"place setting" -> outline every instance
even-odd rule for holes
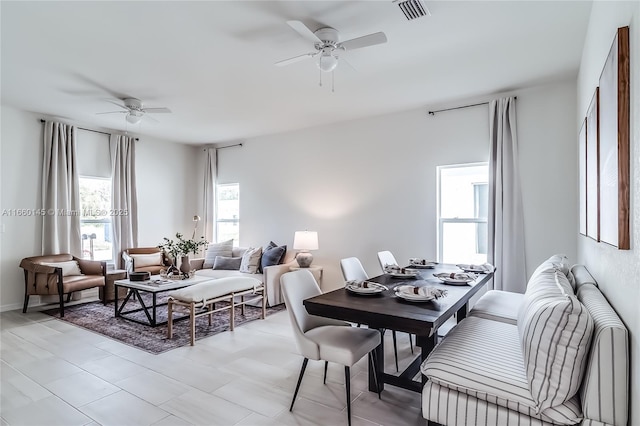
[[[476,274],[467,272],[450,272],[445,272],[441,273],[436,273],[432,275],[437,278],[445,284],[450,285],[456,285],[460,286],[467,285],[472,282],[473,282],[478,278]]]
[[[447,295],[447,290],[437,288],[428,286],[417,286],[406,284],[395,286],[394,289],[394,293],[397,298],[410,302],[427,302],[436,300]]]
[[[431,269],[435,268],[438,263],[439,262],[431,261],[427,260],[423,258],[409,258],[409,264],[411,268],[422,269]]]
[[[386,275],[388,275],[393,278],[413,279],[417,279],[420,275],[420,271],[415,268],[403,268],[396,265],[386,265],[384,269]]]
[[[495,267],[487,262],[483,264],[457,264],[456,266],[463,270],[464,272],[482,274],[492,273],[495,271]]]
[[[369,296],[373,296],[381,294],[383,292],[388,290],[388,287],[378,283],[370,281],[350,280],[345,283],[345,288],[348,292],[356,295]]]

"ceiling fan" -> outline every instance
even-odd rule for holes
[[[103,114],[126,113],[126,121],[132,124],[136,124],[142,120],[145,116],[155,121],[158,121],[145,114],[150,113],[171,113],[171,110],[165,107],[151,108],[145,108],[141,100],[134,98],[124,98],[122,100],[123,104],[108,100],[109,102],[122,108],[122,110],[115,111],[101,112],[96,114]]]
[[[275,63],[276,66],[284,66],[309,58],[319,57],[317,64],[321,71],[326,72],[331,72],[337,67],[338,63],[339,55],[344,52],[388,42],[386,36],[383,32],[378,32],[348,40],[340,42],[339,33],[336,29],[329,27],[324,27],[314,31],[310,30],[305,24],[299,21],[293,20],[286,23],[304,38],[313,43],[315,51],[290,58]]]

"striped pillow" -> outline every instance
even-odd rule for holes
[[[519,311],[517,325],[522,347],[525,367],[530,390],[538,412],[562,404],[576,394],[581,383],[593,329],[593,321],[588,311],[571,292],[567,276],[554,269],[542,271],[530,283]]]
[[[233,239],[222,242],[209,244],[205,252],[205,259],[203,264],[203,268],[213,268],[215,261],[216,256],[228,257],[232,257],[233,243]]]
[[[239,270],[240,272],[254,274],[258,273],[258,270],[262,253],[262,247],[254,248],[249,247],[245,252],[242,257],[242,258]]]

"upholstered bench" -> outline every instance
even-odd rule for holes
[[[230,310],[230,330],[234,331],[235,319],[235,307],[241,306],[243,315],[245,304],[261,300],[262,306],[262,313],[261,318],[265,319],[266,308],[265,285],[259,280],[248,277],[231,277],[217,279],[200,283],[169,293],[168,306],[168,338],[173,338],[173,310],[189,313],[190,329],[190,343],[193,347],[195,340],[195,324],[196,318],[205,315],[209,315],[209,325],[211,325],[211,314],[225,310]],[[216,302],[228,302],[229,304],[215,309]],[[245,301],[247,295],[255,296]]]
[[[422,394],[423,415],[431,424],[454,425],[508,425],[512,424],[547,425],[569,424],[622,426],[627,424],[629,394],[629,374],[628,331],[598,288],[596,282],[583,265],[576,265],[569,269],[564,261],[560,263],[553,257],[542,264],[531,277],[524,295],[501,292],[488,292],[480,306],[476,305],[468,317],[455,327],[431,353],[420,369],[428,379]]]

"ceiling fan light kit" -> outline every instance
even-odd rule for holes
[[[147,113],[171,113],[171,110],[165,107],[155,108],[145,108],[141,100],[134,98],[124,98],[122,101],[124,105],[113,101],[108,100],[124,110],[96,113],[100,114],[126,113],[125,120],[131,124],[136,124],[140,122]]]
[[[317,30],[313,31],[300,21],[287,21],[287,24],[305,39],[314,43],[313,45],[316,51],[307,53],[276,62],[276,66],[285,66],[309,58],[318,56],[318,60],[317,65],[321,72],[332,72],[337,68],[339,57],[339,52],[347,53],[352,50],[375,45],[386,43],[387,39],[385,34],[381,32],[371,34],[340,42],[339,34],[336,29],[329,27],[324,27]]]
[[[331,72],[337,67],[338,61],[338,57],[333,55],[332,52],[323,52],[319,57],[318,64],[317,64],[321,71],[326,72]]]

